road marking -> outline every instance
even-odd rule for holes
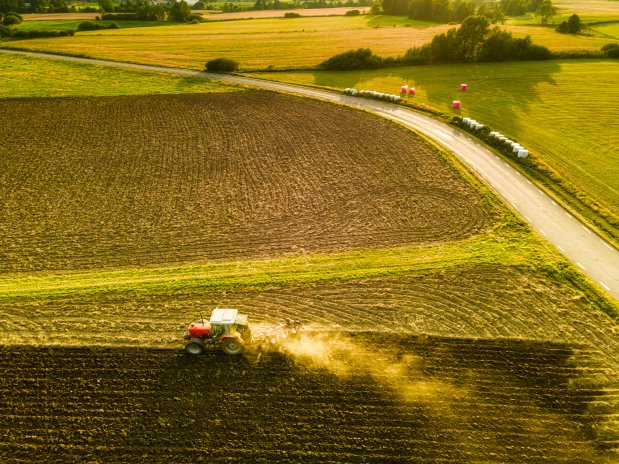
[[[554,206],[558,206],[556,202],[553,200],[551,200],[551,202]]]
[[[610,291],[610,289],[604,282],[600,281],[599,280],[600,285],[605,289],[608,291]]]
[[[569,214],[571,213],[565,212],[566,216],[570,218],[571,218],[573,217]]]
[[[592,234],[592,233],[586,226],[582,225],[581,227],[587,232],[590,234]]]
[[[526,182],[531,185],[532,185],[531,180],[530,182],[527,178],[526,181]]]
[[[547,237],[547,236],[546,232],[542,229],[539,229],[539,231],[542,235]]]
[[[451,136],[439,129],[433,129],[433,132],[444,138],[448,140],[453,140],[453,137]]]
[[[524,217],[526,221],[530,223],[531,222],[530,218],[529,218],[525,215],[522,216]]]
[[[522,176],[522,175],[519,171],[515,171],[518,176]]]
[[[601,240],[601,241],[608,249],[613,250],[613,249],[610,245],[605,242]]]
[[[586,270],[585,266],[583,266],[580,262],[576,262],[576,265],[582,269],[582,270]]]
[[[558,245],[557,244],[557,248],[563,253],[565,253],[565,250],[562,246]]]

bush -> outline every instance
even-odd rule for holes
[[[198,24],[201,22],[196,19],[193,19],[188,23],[191,24]]]
[[[92,21],[83,21],[77,26],[77,30],[80,31],[91,31],[101,29],[106,27],[102,25]]]
[[[615,58],[619,58],[619,44],[615,43],[610,43],[612,44],[607,44],[602,47],[601,49],[602,53],[603,53],[607,56]]]
[[[117,23],[113,22],[109,24],[107,28],[110,29],[119,29],[119,25]]]
[[[194,10],[205,10],[206,8],[206,3],[201,0],[199,0],[191,6],[191,9]]]
[[[205,20],[201,15],[197,14],[193,14],[190,16],[190,20],[189,22],[193,24],[205,22]]]
[[[17,16],[12,14],[8,14],[4,17],[3,21],[3,25],[8,26],[16,25],[21,24],[22,20]]]
[[[4,17],[9,16],[15,16],[21,20],[19,21],[23,22],[24,19],[22,15],[14,11],[10,11],[5,13],[4,12]]]
[[[350,10],[345,13],[345,16],[356,16],[360,15],[360,11],[356,9],[352,10]]]
[[[292,12],[287,12],[284,14],[284,18],[298,18],[302,16],[298,13]]]
[[[233,72],[239,70],[239,62],[226,58],[216,58],[218,59],[211,60],[206,63],[206,71],[211,72]]]
[[[560,33],[568,33],[568,25],[567,21],[563,21],[563,22],[559,24],[556,28],[556,31]]]
[[[52,31],[48,30],[27,30],[29,31],[21,30],[16,30],[12,36],[16,38],[39,38],[60,37],[73,36],[76,32],[73,30]]]
[[[2,38],[11,37],[12,33],[11,29],[8,26],[0,25],[0,38]]]
[[[321,63],[320,67],[329,70],[347,70],[370,69],[376,69],[384,66],[385,62],[383,58],[377,55],[374,55],[370,49],[366,48],[362,48],[355,50],[351,50],[334,56]]]

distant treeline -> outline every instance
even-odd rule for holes
[[[544,0],[502,0],[489,5],[485,4],[475,7],[478,2],[463,0],[382,0],[382,10],[385,15],[405,15],[415,19],[442,22],[461,22],[467,17],[475,14],[484,15],[494,22],[503,22],[505,14],[515,16],[521,15],[529,11],[537,11]]]
[[[510,32],[502,30],[498,27],[491,28],[489,21],[485,16],[468,16],[459,28],[451,28],[445,33],[436,35],[430,43],[407,50],[404,55],[394,58],[390,57],[384,58],[374,54],[368,49],[361,49],[349,51],[332,57],[321,64],[320,68],[334,70],[357,69],[374,69],[383,67],[438,63],[479,62],[534,60],[544,60],[552,58],[552,53],[545,47],[533,44],[530,37],[520,38],[514,38]]]
[[[391,15],[402,15],[409,16],[414,19],[442,22],[446,22],[455,21],[460,22],[469,16],[475,14],[476,7],[474,1],[468,1],[456,0],[452,1],[448,0],[383,0],[382,7],[384,14]]]
[[[360,7],[366,7],[371,5],[371,0],[348,0],[344,2],[340,1],[325,1],[321,0],[301,2],[295,1],[267,0],[256,0],[255,5],[247,10],[269,10],[292,9],[311,9],[337,7],[343,7],[341,6],[351,7],[355,6]]]

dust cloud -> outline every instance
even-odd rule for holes
[[[417,403],[435,407],[440,406],[447,407],[452,402],[468,396],[469,392],[465,389],[435,378],[430,378],[422,372],[422,358],[411,353],[403,353],[397,346],[389,347],[389,337],[385,337],[385,346],[372,341],[376,349],[350,337],[329,333],[303,333],[297,337],[280,340],[280,349],[298,364],[312,370],[322,370],[343,378],[352,378],[356,376],[368,376],[381,387],[385,387],[398,396],[400,401],[408,403]]]

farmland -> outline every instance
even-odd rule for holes
[[[2,272],[130,266],[186,261],[274,256],[282,253],[331,252],[353,249],[442,242],[471,236],[490,226],[491,220],[480,199],[427,148],[407,149],[424,143],[405,131],[393,132],[392,124],[376,118],[359,119],[352,110],[328,107],[339,124],[337,129],[324,117],[325,105],[260,92],[210,94],[209,96],[138,97],[86,100],[80,99],[1,101],[4,131],[20,135],[13,143],[0,149],[2,164],[2,196],[9,212],[0,219]],[[284,111],[291,105],[304,108],[294,118]],[[283,132],[299,136],[300,145],[279,134]],[[30,119],[32,131],[22,127],[23,119]],[[326,141],[319,135],[329,132],[334,136]],[[107,121],[112,117],[116,121],[115,130]],[[319,164],[320,172],[309,168]],[[22,188],[13,191],[14,182]],[[331,158],[334,149],[340,156]],[[371,136],[380,133],[383,140]]]
[[[174,462],[191,453],[213,462],[286,462],[292,460],[355,462],[452,462],[458,456],[498,463],[528,456],[524,462],[612,462],[617,452],[617,327],[610,317],[616,307],[598,295],[451,157],[395,124],[339,106],[261,91],[181,95],[3,99],[3,130],[13,138],[2,150],[2,194],[7,213],[2,221],[2,271],[0,283],[0,364],[6,374],[0,381],[0,457],[7,462],[24,462],[32,452],[51,461],[75,461],[83,457],[104,462]],[[214,305],[233,306],[251,313],[257,331],[288,316],[307,322],[309,342],[289,343],[284,354],[251,352],[239,359],[212,353],[192,360],[180,352],[184,324]]]
[[[616,111],[611,102],[619,99],[619,94],[615,84],[619,78],[619,65],[614,61],[568,60],[543,62],[470,64],[454,67],[446,65],[399,68],[384,70],[340,72],[316,71],[312,72],[260,73],[255,76],[307,85],[314,85],[340,89],[351,87],[394,93],[404,82],[416,88],[416,95],[411,101],[435,108],[449,114],[454,114],[450,104],[455,98],[462,101],[461,115],[472,117],[522,143],[552,167],[583,199],[612,220],[607,227],[611,236],[619,236],[617,227],[619,204],[619,160],[616,148],[619,144],[619,130],[614,115]],[[467,82],[470,90],[465,93],[459,91],[459,82]]]
[[[429,42],[434,35],[445,31],[453,26],[412,20],[404,17],[363,15],[355,17],[335,16],[331,17],[271,18],[249,20],[210,22],[192,25],[173,25],[162,27],[142,27],[77,33],[76,37],[11,41],[2,44],[31,50],[59,52],[114,60],[201,70],[207,60],[223,56],[239,61],[243,71],[274,69],[296,69],[313,67],[335,54],[359,47],[366,47],[383,56],[400,56],[409,48]],[[556,51],[583,50],[599,50],[602,45],[617,40],[603,37],[557,34],[553,29],[536,25],[516,25],[503,26],[518,37],[530,34],[534,42]]]
[[[32,461],[125,463],[216,462],[485,463],[614,464],[619,457],[619,309],[456,159],[413,132],[377,116],[329,103],[192,78],[27,57],[0,56],[0,315],[0,462],[12,464]],[[593,146],[608,160],[613,158],[613,115],[599,112],[602,100],[614,98],[614,62],[586,61],[405,69],[366,73],[278,73],[267,77],[330,87],[366,86],[391,92],[403,83],[416,84],[419,102],[450,112],[443,102],[454,98],[446,83],[468,81],[471,91],[461,96],[465,112],[533,147],[537,126],[560,125],[553,142],[581,153],[601,183],[617,180],[591,153],[596,116],[610,138]],[[444,27],[382,17],[375,32],[359,18],[241,21],[117,31],[118,36],[83,34],[72,39],[99,41],[98,50],[129,61],[151,60],[200,68],[219,39],[225,38],[262,67],[299,57],[279,48],[257,52],[256,44],[272,31],[272,41],[334,35],[335,24],[348,24],[345,40],[412,33]],[[285,342],[282,352],[251,349],[238,358],[214,352],[193,358],[182,352],[185,325],[219,305],[249,313],[255,333],[286,318],[301,319],[309,328],[300,339]],[[570,120],[561,102],[570,96],[582,112]],[[309,40],[307,62],[330,50]],[[582,68],[593,63],[600,72],[586,80]],[[142,51],[132,55],[128,40],[135,40]],[[568,132],[578,125],[582,139]]]

